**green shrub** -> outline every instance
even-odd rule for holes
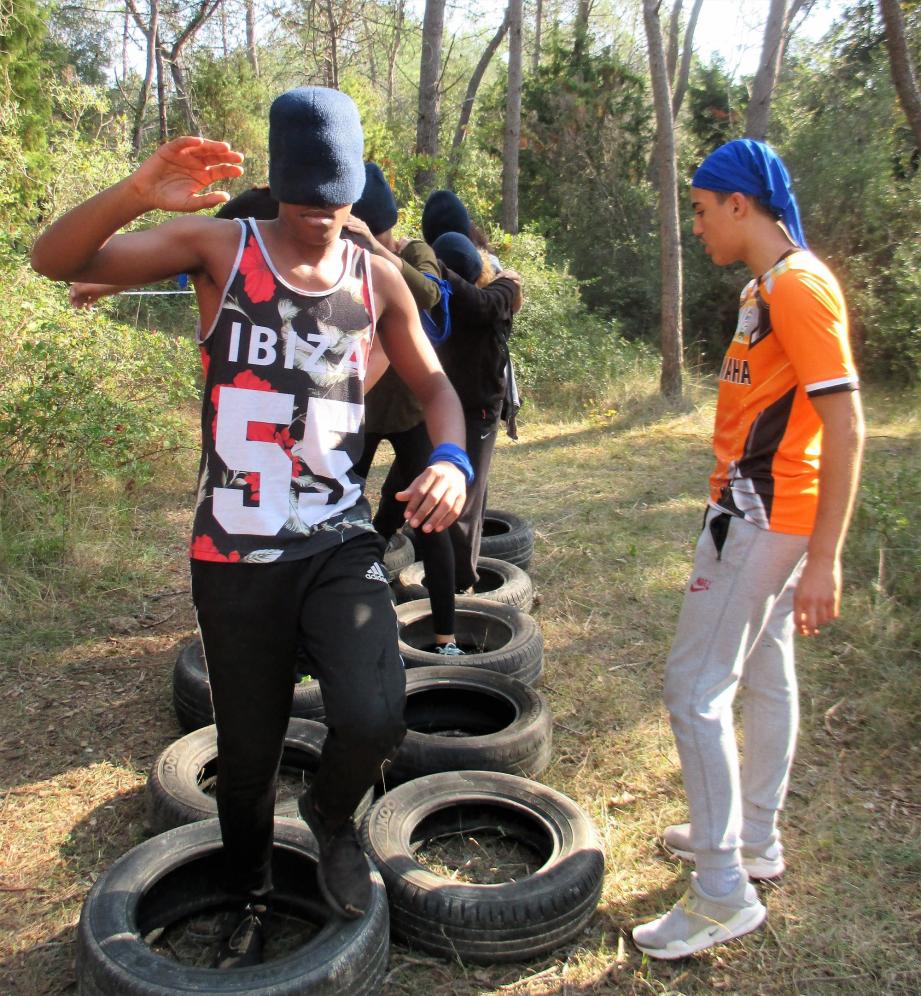
[[[105,304],[90,313],[70,309],[61,290],[33,274],[22,258],[6,249],[0,257],[0,274],[7,292],[3,346],[0,352],[0,433],[6,443],[0,455],[0,501],[7,497],[13,486],[61,496],[78,485],[114,472],[133,483],[149,474],[153,457],[186,441],[188,431],[181,418],[183,406],[195,395],[195,352],[192,343],[112,320]],[[8,502],[3,501],[0,513],[8,509]]]

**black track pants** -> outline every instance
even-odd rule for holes
[[[305,667],[320,683],[329,730],[312,788],[318,808],[333,820],[349,816],[404,736],[405,675],[398,651],[396,622],[387,582],[371,566],[380,563],[384,542],[371,531],[304,560],[269,564],[229,564],[192,561],[192,588],[208,669],[218,734],[217,802],[224,847],[227,888],[242,895],[267,893],[271,888],[271,861],[275,784],[291,708],[298,647],[306,653]]]
[[[364,451],[355,468],[357,475],[366,478],[380,441],[387,439],[393,447],[396,460],[390,470],[404,483],[382,498],[374,519],[374,527],[388,540],[404,522],[405,503],[397,501],[393,496],[395,492],[414,480],[426,468],[432,448],[424,422],[404,432],[386,434],[366,433]],[[454,633],[454,557],[453,546],[447,532],[428,534],[419,529],[415,534],[425,572],[425,579],[429,594],[434,632],[446,635]]]
[[[453,551],[454,569],[454,590],[463,590],[475,585],[478,580],[477,563],[479,557],[487,495],[488,477],[499,428],[498,419],[482,413],[466,411],[465,415],[466,449],[475,473],[475,481],[468,486],[465,504],[459,517],[448,531]],[[381,504],[374,524],[380,530],[379,522],[392,519],[394,508],[400,505],[392,496],[406,484],[396,463],[391,469],[381,489]],[[450,632],[454,630],[437,631]]]

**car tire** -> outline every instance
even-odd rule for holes
[[[514,678],[477,668],[458,666],[411,668],[406,675],[406,717],[407,732],[387,774],[387,782],[395,784],[437,772],[467,770],[490,770],[530,777],[537,775],[550,764],[552,743],[552,717],[545,698],[534,689]]]
[[[462,666],[482,668],[511,676],[533,686],[538,680],[543,668],[543,641],[537,624],[532,617],[510,606],[472,596],[458,596],[455,601],[455,635],[458,646],[465,651],[464,657],[450,657],[451,664]],[[431,650],[434,645],[434,631],[429,600],[418,600],[398,605],[396,609],[400,652],[407,668],[423,666],[443,666],[447,658]]]
[[[462,963],[490,964],[526,960],[547,954],[578,935],[593,915],[603,886],[604,856],[590,820],[568,797],[536,782],[497,772],[468,771],[434,774],[408,782],[383,796],[370,810],[363,829],[366,848],[385,880],[390,904],[392,933],[411,946]],[[418,860],[426,841],[476,830],[481,841],[491,826],[505,837],[534,848],[544,862],[536,870],[515,880],[483,884],[460,881],[429,869]]]
[[[196,640],[184,646],[179,653],[173,673],[173,705],[180,726],[184,731],[189,732],[214,723],[214,717],[209,679],[201,642]],[[291,716],[323,722],[325,714],[319,682],[314,679],[295,683]]]
[[[155,761],[147,783],[150,825],[153,832],[160,833],[178,826],[202,820],[216,818],[218,814],[216,798],[205,791],[205,785],[214,775],[218,753],[216,726],[210,725],[196,730],[177,740],[164,750]],[[293,717],[288,724],[281,764],[282,768],[293,768],[302,772],[315,773],[328,729],[318,722]],[[276,802],[275,817],[298,819],[297,798],[289,797]],[[370,788],[355,812],[356,822],[363,817],[374,796]]]
[[[480,551],[480,556],[503,560],[526,570],[530,566],[534,549],[534,533],[532,523],[512,513],[488,508],[484,514],[484,519]]]
[[[506,604],[527,613],[533,606],[534,594],[531,580],[524,570],[506,561],[481,556],[476,564],[479,578],[472,596]],[[429,598],[429,592],[425,582],[425,566],[419,560],[400,571],[393,585],[398,603]]]
[[[320,929],[307,943],[284,955],[252,967],[224,971],[181,963],[158,953],[144,939],[181,918],[233,906],[233,899],[218,885],[222,863],[219,821],[209,820],[172,829],[133,848],[97,879],[84,904],[77,931],[76,950],[77,983],[79,996],[174,996],[178,993],[203,993],[245,996],[292,996],[306,992],[346,996],[379,993],[383,984],[389,947],[388,911],[381,875],[372,872],[372,904],[364,916],[355,920],[340,919],[322,902],[316,883],[317,847],[305,825],[291,820],[276,820],[273,856],[273,909],[311,922]]]

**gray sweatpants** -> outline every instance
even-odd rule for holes
[[[798,722],[798,708],[793,646],[793,594],[805,557],[808,537],[767,531],[739,518],[732,518],[720,554],[708,523],[719,514],[710,509],[699,539],[672,649],[666,666],[665,699],[678,748],[689,806],[693,848],[698,868],[728,868],[738,865],[742,816],[762,822],[770,820],[783,803],[793,758]],[[741,771],[733,723],[733,700],[741,684],[743,699],[744,761]]]

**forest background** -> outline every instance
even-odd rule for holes
[[[163,283],[167,295],[115,297],[84,313],[69,308],[65,288],[36,277],[27,264],[34,234],[68,208],[123,176],[164,138],[190,132],[228,141],[247,155],[247,175],[231,192],[266,179],[267,106],[285,88],[307,82],[338,86],[355,98],[363,117],[368,155],[383,165],[402,206],[399,234],[417,234],[424,195],[434,185],[456,188],[506,264],[523,273],[527,293],[511,345],[525,400],[523,420],[548,469],[530,465],[527,447],[505,450],[497,484],[523,488],[549,554],[538,580],[559,602],[541,618],[548,646],[585,626],[584,675],[596,678],[599,638],[592,576],[586,575],[583,610],[568,601],[601,543],[607,576],[653,599],[636,632],[660,664],[686,561],[684,517],[648,533],[645,502],[683,503],[684,472],[696,497],[704,479],[713,374],[733,328],[744,270],[715,268],[693,240],[686,188],[694,167],[714,146],[745,133],[758,80],[686,46],[699,1],[511,0],[520,12],[520,133],[508,139],[513,30],[496,30],[505,7],[460,3],[447,8],[437,60],[424,40],[436,2],[394,0],[0,0],[0,668],[10,697],[35,680],[36,696],[9,700],[16,722],[37,722],[60,667],[82,687],[92,667],[69,665],[81,642],[137,606],[182,558],[183,513],[163,510],[192,479],[199,380],[191,299]],[[838,273],[848,301],[858,362],[873,411],[871,448],[846,562],[855,621],[822,660],[831,690],[846,667],[849,701],[822,686],[816,724],[866,746],[867,782],[880,785],[885,764],[905,780],[917,757],[889,766],[887,752],[917,741],[921,544],[921,474],[916,413],[921,381],[921,142],[895,88],[880,6],[864,0],[841,5],[827,32],[817,39],[798,29],[816,4],[791,0],[778,72],[769,89],[766,137],[782,153],[794,177],[810,245]],[[655,103],[645,13],[655,13],[671,88],[683,285],[677,322],[663,308],[661,197]],[[836,956],[860,993],[900,966],[882,941],[843,934]],[[677,397],[659,398],[662,332],[683,331],[684,388]],[[904,875],[918,882],[917,807],[902,784],[899,854]],[[909,67],[921,61],[921,1],[900,2]],[[70,922],[87,883],[66,878],[46,919]],[[52,851],[44,810],[30,827],[19,817],[8,839]],[[10,924],[18,947],[30,943],[21,895],[13,886]],[[22,726],[0,726],[0,752],[6,765],[23,749]],[[635,497],[616,497],[630,464],[642,457]],[[566,508],[543,512],[539,503],[564,484]],[[61,782],[61,812],[79,806],[79,790]],[[893,907],[882,891],[861,929]],[[652,724],[659,700],[643,698],[636,711]],[[632,593],[611,609],[610,633],[615,633]],[[613,532],[601,535],[591,515],[610,514]],[[652,841],[658,816],[648,811],[641,836]],[[901,991],[913,991],[921,969],[915,961]],[[856,870],[870,883],[876,855]],[[461,121],[464,98],[474,89],[468,122]],[[902,883],[887,858],[885,881]],[[99,807],[114,788],[98,785]],[[75,757],[92,748],[76,738]],[[161,731],[143,749],[163,746]],[[584,438],[584,455],[567,447]]]

